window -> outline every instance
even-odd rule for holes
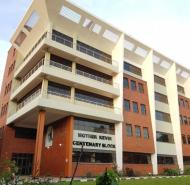
[[[85,102],[90,104],[94,104],[100,106],[109,108],[113,108],[113,99],[93,93],[77,89],[75,91],[75,99],[79,101]]]
[[[129,88],[129,82],[128,78],[124,78],[123,80],[123,84],[124,88]]]
[[[158,142],[159,142],[174,143],[174,139],[172,134],[160,132],[156,132],[156,137]]]
[[[188,156],[183,156],[184,165],[190,165],[190,157]]]
[[[142,76],[142,72],[141,69],[133,65],[126,62],[124,62],[124,70],[130,72],[139,76]]]
[[[186,138],[185,135],[182,135],[182,140],[183,144],[187,144]]]
[[[15,138],[20,138],[31,139],[35,139],[36,137],[36,129],[21,128],[17,127],[15,129]]]
[[[139,126],[135,126],[135,131],[136,137],[141,137],[141,127]]]
[[[185,106],[188,110],[189,108],[189,103],[186,99],[185,101]]]
[[[160,102],[168,104],[168,100],[167,96],[157,92],[155,92],[155,100]]]
[[[136,81],[132,80],[131,81],[131,90],[136,91],[137,87],[136,86]]]
[[[179,101],[179,106],[184,107],[185,107],[185,103],[183,99],[180,98]]]
[[[79,75],[81,75],[94,80],[99,81],[103,83],[104,83],[108,84],[113,85],[112,80],[112,76],[106,74],[95,70],[91,68],[89,68],[85,66],[78,64],[76,64],[76,73]]]
[[[127,136],[131,137],[133,135],[132,130],[132,125],[131,124],[127,124],[126,127]]]
[[[112,56],[104,52],[97,49],[82,42],[78,41],[77,42],[77,50],[93,57],[103,61],[107,63],[112,63]]]
[[[53,30],[52,35],[52,40],[65,45],[69,47],[73,47],[73,38],[70,37],[62,33],[55,30]]]
[[[190,126],[190,117],[188,117],[188,122]]]
[[[140,93],[144,93],[144,87],[142,83],[138,83],[138,90]]]
[[[128,100],[124,100],[124,110],[129,112],[130,110],[130,101]]]
[[[0,139],[4,138],[3,137],[3,127],[1,127],[0,130]]]
[[[69,98],[71,94],[71,90],[70,87],[56,83],[49,81],[48,84],[48,94],[51,94],[57,96],[67,97]]]
[[[82,154],[80,162],[85,163],[113,163],[115,160],[115,153],[106,153],[92,152],[87,150]],[[73,151],[73,157],[72,155],[73,161],[73,162],[77,162],[78,159],[80,154],[80,151]]]
[[[8,103],[7,103],[3,105],[2,104],[1,111],[1,116],[3,116],[7,113],[8,107]]]
[[[141,105],[141,113],[142,115],[146,115],[146,105],[142,104]]]
[[[160,77],[156,75],[154,75],[154,82],[163,86],[166,86],[165,81],[165,79]]]
[[[13,153],[12,156],[12,161],[15,161],[16,165],[18,168],[18,174],[21,175],[31,175],[32,171],[33,158],[33,154],[23,153]]]
[[[183,117],[184,116],[180,115],[180,123],[183,124]]]
[[[175,164],[175,159],[174,158],[176,157],[172,156],[166,156],[158,155],[157,160],[158,158],[158,164]]]
[[[143,133],[144,139],[148,139],[149,137],[149,135],[148,128],[146,127],[143,128]]]
[[[183,87],[179,85],[177,85],[177,89],[179,93],[185,94],[185,92],[184,87]]]
[[[112,135],[115,134],[115,129],[114,124],[110,123],[109,123],[98,121],[88,119],[80,118],[75,118],[74,123],[74,130],[79,130],[99,133],[112,134]]]
[[[183,122],[186,126],[188,124],[187,117],[185,116],[183,116]]]
[[[123,163],[134,164],[149,164],[151,163],[151,159],[150,154],[141,153],[125,152],[123,154]]]
[[[159,111],[156,111],[156,120],[164,121],[169,122],[171,122],[170,114]]]
[[[190,136],[188,134],[187,139],[187,143],[190,144]]]
[[[133,112],[138,113],[138,106],[137,102],[133,102]]]

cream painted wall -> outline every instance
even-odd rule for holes
[[[181,133],[180,122],[179,117],[178,98],[177,86],[176,71],[176,65],[174,62],[173,64],[168,71],[166,75],[166,82],[168,95],[168,99],[170,111],[171,120],[172,122],[174,139],[175,143],[177,158],[178,164],[180,169],[182,170],[184,169],[183,162],[182,148]]]
[[[124,35],[122,35],[119,40],[112,53],[112,56],[113,60],[117,61],[119,66],[119,72],[118,74],[114,76],[113,81],[114,82],[119,84],[120,94],[120,96],[114,100],[114,103],[115,107],[119,107],[120,109],[121,115],[123,115],[123,70],[124,52]],[[123,144],[122,140],[123,140],[122,136],[122,132],[123,124],[122,122],[115,124],[116,145],[116,161],[118,169],[118,170],[122,170],[123,166]]]

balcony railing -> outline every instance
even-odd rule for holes
[[[73,42],[63,37],[59,36],[55,34],[52,34],[52,40],[60,43],[69,47],[73,48]]]
[[[71,97],[72,96],[68,94],[63,92],[64,91],[57,92],[59,91],[56,91],[48,90],[48,94],[62,97],[70,99]]]
[[[111,81],[101,77],[99,77],[95,75],[82,71],[77,69],[76,72],[77,74],[91,79],[104,83],[111,85],[113,83]]]
[[[27,60],[32,53],[45,38],[51,38],[53,41],[58,42],[69,47],[73,48],[73,41],[70,40],[65,37],[62,37],[58,35],[49,32],[45,32],[38,40],[30,50],[24,58],[22,62],[18,65],[16,66],[16,70]],[[106,56],[102,54],[85,47],[80,45],[81,44],[77,44],[77,50],[81,52],[86,54],[103,61],[107,63],[111,64],[115,66],[118,66],[118,62],[113,60]]]
[[[111,62],[112,64],[112,60],[108,57],[107,57],[104,55],[92,50],[78,44],[77,45],[77,50],[81,52],[91,56],[98,59],[110,64]]]
[[[56,62],[52,60],[50,60],[50,66],[53,66],[61,69],[66,70],[71,72],[72,70],[73,69],[69,66]]]
[[[44,65],[44,58],[40,60],[35,67],[30,70],[29,73],[26,74],[21,80],[21,85],[23,83],[33,74],[43,65]]]
[[[113,106],[100,103],[100,102],[93,101],[88,99],[77,97],[75,97],[76,102],[77,101],[81,101],[87,103],[92,104],[96,106],[100,106],[106,108],[113,109]]]
[[[33,100],[41,94],[41,89],[39,89],[33,93],[28,97],[18,104],[17,109],[18,110],[22,108]]]

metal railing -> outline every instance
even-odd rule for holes
[[[29,57],[39,44],[47,37],[52,39],[53,41],[58,42],[67,46],[73,48],[73,41],[70,40],[63,37],[57,35],[50,32],[45,32],[38,40],[30,50],[24,58],[22,62],[18,65],[15,68],[16,71]],[[92,50],[80,45],[81,44],[77,44],[77,50],[81,52],[86,54],[103,61],[107,63],[112,64],[114,66],[118,66],[118,62],[113,60],[110,58],[102,54]]]
[[[114,107],[110,105],[102,104],[102,103],[90,100],[89,99],[81,98],[75,96],[75,100],[80,101],[91,104],[98,106],[99,106],[110,109],[114,109]]]
[[[52,40],[58,42],[67,46],[73,48],[73,41],[67,39],[63,37],[59,36],[55,34],[52,34]]]
[[[80,45],[81,44],[77,44],[77,50],[81,52],[91,56],[98,59],[110,64],[112,64],[112,59],[108,57],[107,57],[104,55],[92,50]]]
[[[71,72],[72,71],[72,67],[64,65],[64,64],[59,63],[52,60],[50,60],[50,64],[49,62],[50,66],[53,66],[61,69],[66,70]]]
[[[44,65],[44,58],[40,60],[35,67],[32,68],[21,80],[21,85],[23,83],[33,74],[43,65]]]
[[[39,89],[33,93],[28,97],[21,102],[17,105],[17,110],[21,109],[22,108],[27,104],[29,103],[41,94],[41,89]]]
[[[97,81],[111,85],[112,85],[112,81],[106,79],[101,77],[99,77],[95,75],[82,71],[77,69],[76,72],[76,74],[89,78]]]
[[[71,97],[71,95],[64,93],[50,90],[49,89],[47,93],[53,95],[62,97],[70,99]]]

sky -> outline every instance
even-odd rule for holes
[[[70,0],[87,10],[98,17],[122,30],[128,34],[172,59],[176,62],[190,69],[190,61],[189,57],[190,51],[190,0]],[[9,40],[11,36],[27,10],[27,9],[33,0],[1,0],[0,5],[0,23],[1,27],[0,32],[0,85],[2,80],[4,68],[6,60],[7,52],[10,46]]]

